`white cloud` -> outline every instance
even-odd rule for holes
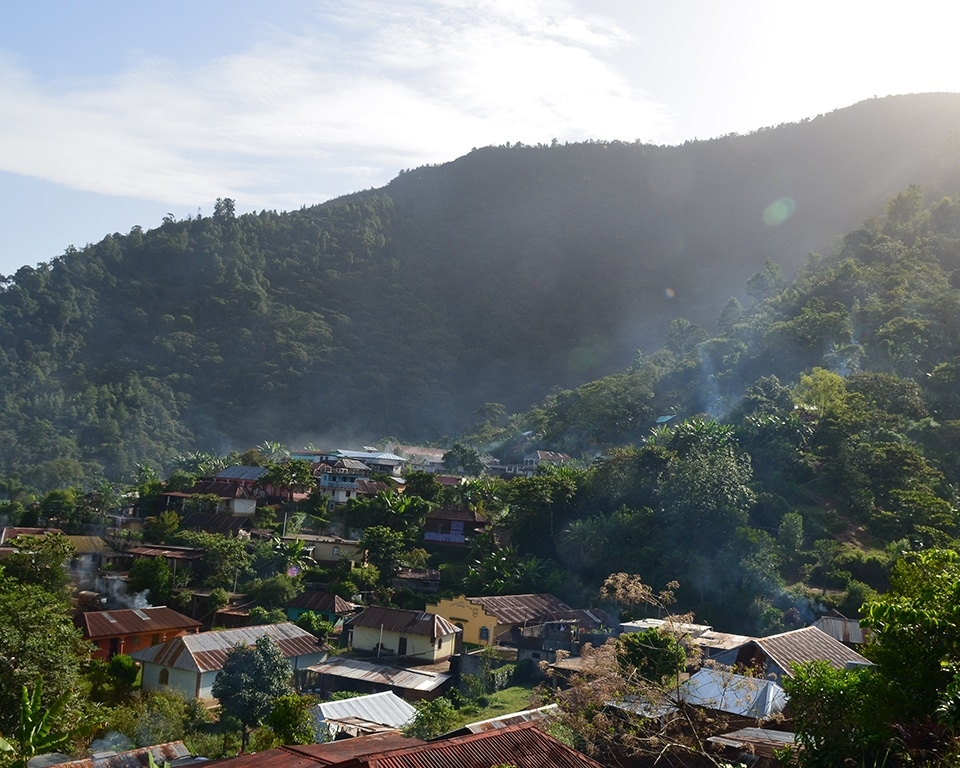
[[[148,58],[106,80],[44,83],[14,59],[0,59],[0,98],[6,106],[0,121],[0,170],[36,177],[74,188],[175,203],[191,203],[228,195],[258,207],[287,207],[387,182],[400,168],[448,160],[476,146],[517,141],[532,143],[557,139],[658,137],[669,127],[664,110],[640,93],[605,58],[629,39],[611,20],[576,14],[569,5],[539,2],[426,0],[402,4],[373,2],[336,5],[295,32],[274,29],[257,45],[188,69],[171,60]]]

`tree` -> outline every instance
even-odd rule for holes
[[[163,558],[159,557],[139,558],[131,565],[128,575],[127,586],[129,591],[134,594],[147,593],[147,600],[154,606],[169,604],[171,598],[174,583],[172,571]]]
[[[241,749],[246,749],[251,729],[260,725],[268,714],[274,702],[282,696],[292,693],[290,682],[293,673],[292,668],[275,641],[265,634],[258,638],[254,646],[237,645],[228,651],[223,667],[215,679],[211,693],[220,703],[222,715],[234,719],[241,725]]]
[[[450,730],[456,722],[457,718],[456,710],[450,700],[444,697],[439,697],[431,701],[418,702],[416,706],[417,711],[413,719],[403,730],[404,736],[426,740],[435,738]]]
[[[358,545],[367,555],[367,560],[380,572],[380,584],[389,585],[391,580],[398,572],[405,548],[404,536],[402,532],[393,530],[385,526],[372,526],[365,529]]]
[[[686,659],[686,652],[683,646],[672,633],[656,628],[651,628],[638,632],[624,633],[618,640],[617,652],[619,661],[627,674],[636,673],[641,679],[659,683],[675,675],[683,670]]]
[[[48,708],[68,692],[75,689],[79,681],[81,664],[89,659],[91,645],[83,640],[81,631],[73,624],[67,601],[34,584],[24,584],[5,577],[0,570],[0,732],[10,734],[16,726],[21,690],[26,685],[35,691],[42,687],[42,703]]]
[[[145,541],[157,544],[163,544],[168,542],[177,532],[180,528],[180,516],[175,510],[164,510],[155,516],[149,517],[144,521],[144,535]]]
[[[299,744],[310,744],[317,741],[314,730],[314,721],[311,711],[316,701],[311,697],[292,693],[277,698],[265,720],[266,725],[270,727],[276,736],[280,744],[288,745]]]
[[[64,535],[58,533],[36,536],[18,536],[8,543],[16,550],[3,558],[3,571],[6,576],[25,584],[34,584],[57,596],[65,596],[65,591],[70,581],[66,568],[66,563],[75,553],[75,548]]]
[[[300,616],[295,623],[299,627],[309,632],[316,637],[319,642],[323,643],[333,632],[335,628],[333,624],[323,619],[318,613],[311,611],[307,611]]]
[[[483,473],[484,465],[479,453],[476,449],[457,442],[443,456],[443,468],[450,472],[462,471],[469,476],[478,476]]]

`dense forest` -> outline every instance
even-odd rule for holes
[[[683,319],[712,333],[731,295],[750,305],[770,259],[791,279],[811,252],[830,252],[837,238],[881,211],[886,200],[916,182],[931,201],[957,192],[960,97],[936,94],[877,99],[797,124],[669,148],[622,142],[485,148],[445,165],[405,171],[387,186],[293,212],[235,215],[233,200],[219,200],[212,216],[175,220],[171,215],[155,230],[137,226],[0,280],[0,473],[42,490],[133,477],[139,464],[169,470],[176,455],[193,450],[224,452],[276,438],[288,443],[369,442],[392,434],[406,441],[442,441],[474,426],[485,403],[499,403],[510,413],[525,410],[556,388],[567,389],[625,369],[641,349],[650,356]],[[754,367],[714,381],[727,401],[759,376],[778,373],[786,363],[771,350],[747,356]],[[735,354],[740,339],[704,346],[712,366]]]

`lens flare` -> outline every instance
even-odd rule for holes
[[[672,300],[677,295],[674,289],[668,286],[664,291],[664,295],[668,300]]]
[[[778,226],[790,218],[796,210],[796,202],[790,197],[780,197],[765,208],[763,215],[763,220],[769,226]]]

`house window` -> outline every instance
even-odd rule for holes
[[[333,546],[332,549],[332,555],[335,556],[339,556],[340,554],[340,547],[338,546]]]
[[[160,670],[159,677],[159,684],[164,686],[169,684],[169,670],[165,668]]]
[[[398,656],[405,656],[407,652],[407,638],[400,636],[398,644]]]
[[[162,642],[161,634],[157,633],[154,633],[151,638],[151,645],[156,645]]]
[[[481,642],[488,642],[490,638],[490,632],[488,626],[481,626],[479,632],[479,638]]]

